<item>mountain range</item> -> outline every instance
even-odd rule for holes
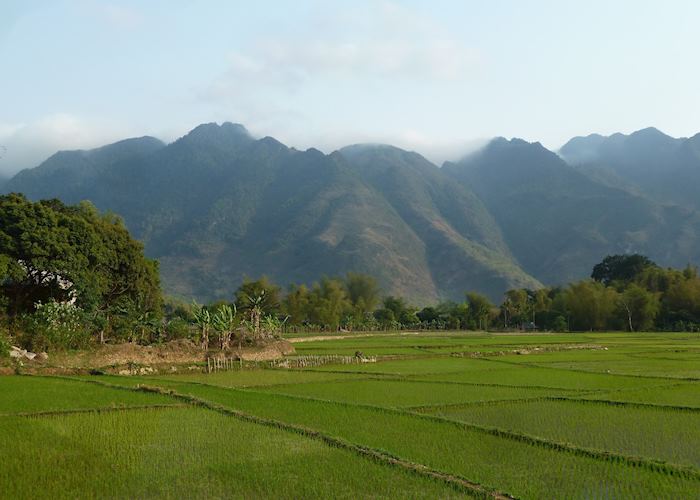
[[[401,295],[418,304],[462,297],[465,290],[479,290],[497,301],[508,288],[559,284],[589,275],[591,267],[608,254],[640,252],[663,265],[683,266],[700,260],[700,206],[692,191],[700,182],[700,137],[673,139],[652,128],[627,135],[577,137],[568,142],[557,154],[536,143],[498,138],[471,155],[439,167],[418,154],[387,145],[352,145],[326,155],[314,148],[299,152],[270,137],[254,138],[241,124],[203,124],[169,145],[151,137],[129,139],[89,151],[59,151],[36,168],[23,170],[0,187],[3,192],[23,192],[29,199],[58,198],[70,204],[87,199],[101,209],[121,214],[131,232],[145,243],[147,255],[159,259],[166,293],[201,300],[228,298],[244,278],[265,274],[282,285],[355,271],[376,275],[385,293]]]

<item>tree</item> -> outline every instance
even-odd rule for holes
[[[565,307],[570,317],[570,328],[576,330],[603,330],[611,327],[618,303],[618,292],[612,288],[608,288],[599,282],[590,280],[585,280],[570,285],[564,292]]]
[[[162,304],[157,262],[144,257],[142,244],[132,239],[120,218],[110,214],[101,215],[88,201],[68,207],[58,200],[46,200],[34,203],[18,193],[0,197],[0,294],[4,297],[9,316],[33,312],[36,303],[51,301],[75,303],[85,314],[86,318],[94,318],[96,323],[103,323],[100,329],[113,328],[120,324],[128,325],[130,321],[113,321],[115,316],[135,318],[148,312],[156,319],[160,317]]]
[[[486,330],[488,327],[488,322],[493,306],[489,299],[483,295],[476,292],[467,292],[466,295],[467,302],[469,306],[469,311],[470,319],[472,320],[479,330]]]
[[[393,315],[394,320],[405,327],[415,325],[420,321],[416,315],[417,309],[411,306],[401,297],[388,296],[383,301],[383,305],[382,309],[386,311],[390,311],[391,315],[384,313],[380,313],[380,317],[386,318]],[[376,315],[374,316],[381,321]]]
[[[377,282],[374,277],[364,274],[348,272],[345,278],[345,286],[347,294],[355,315],[360,318],[364,318],[366,314],[373,311],[380,301],[380,290]]]
[[[679,273],[662,296],[662,314],[665,324],[674,328],[681,324],[700,324],[700,278],[687,271],[686,273]]]
[[[291,324],[300,325],[309,320],[310,291],[303,283],[302,285],[291,284],[285,297],[282,303],[282,308],[284,312],[288,317]]]
[[[310,295],[309,306],[309,319],[312,323],[337,330],[340,326],[342,318],[350,311],[351,307],[344,284],[341,280],[327,277],[323,277],[319,282],[314,284]]]
[[[254,306],[259,308],[261,314],[268,315],[278,315],[280,308],[280,298],[281,290],[279,286],[271,282],[267,276],[263,276],[257,280],[252,280],[245,278],[243,282],[237,290],[235,294],[235,304],[238,310],[242,312],[246,312]],[[262,297],[259,303],[253,303],[257,297]]]
[[[601,262],[594,266],[591,276],[594,280],[602,283],[607,286],[614,281],[619,281],[627,283],[632,281],[646,269],[652,267],[657,267],[655,263],[643,255],[635,254],[629,255],[618,255],[608,256]]]
[[[621,308],[626,319],[626,323],[629,331],[641,331],[650,329],[653,325],[654,321],[660,310],[660,305],[659,296],[634,283],[629,285],[619,296],[619,300]]]

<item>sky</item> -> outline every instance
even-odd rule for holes
[[[634,131],[651,125],[678,138],[700,132],[700,66],[696,60],[700,41],[700,1],[497,0],[413,1],[350,0],[196,1],[3,0],[0,9],[0,174],[35,166],[57,150],[94,147],[128,137],[152,135],[170,142],[201,123],[230,121],[244,124],[255,136],[271,136],[300,149],[315,147],[328,152],[344,145],[361,142],[383,142],[418,151],[437,163],[457,158],[495,136],[518,137],[556,149],[573,136]]]

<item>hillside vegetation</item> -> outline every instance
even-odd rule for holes
[[[625,138],[596,136],[572,140],[560,153],[571,165],[537,143],[496,138],[481,151],[440,168],[418,154],[383,145],[354,145],[326,155],[316,149],[297,151],[269,137],[254,139],[241,124],[203,124],[168,146],[151,137],[126,140],[94,150],[58,152],[38,167],[20,172],[1,189],[23,193],[32,200],[58,198],[69,204],[88,199],[100,209],[121,214],[133,235],[144,243],[147,256],[159,259],[165,292],[187,299],[210,300],[227,298],[245,278],[266,274],[284,287],[352,271],[374,275],[386,294],[400,295],[418,304],[461,298],[464,290],[477,290],[497,302],[508,289],[560,284],[585,277],[593,265],[609,254],[642,253],[663,266],[681,267],[700,261],[700,217],[689,193],[697,183],[692,172],[700,172],[694,139],[678,140],[645,130]],[[652,192],[650,186],[662,187],[666,181],[676,186],[665,191],[680,193],[676,198]],[[662,172],[666,164],[675,166],[661,177],[647,177],[642,172]]]

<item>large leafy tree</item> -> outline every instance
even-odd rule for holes
[[[162,303],[157,263],[144,257],[142,245],[130,236],[121,219],[111,214],[101,215],[91,204],[84,202],[74,206],[67,206],[57,200],[30,202],[21,194],[0,195],[0,293],[10,316],[33,311],[35,304],[52,299],[60,302],[71,301],[95,318],[109,319],[115,315],[132,315],[136,317],[148,311],[160,315]]]
[[[657,267],[655,263],[645,256],[637,254],[632,254],[628,255],[614,255],[605,257],[602,262],[594,266],[591,276],[595,281],[601,282],[606,286],[615,281],[618,281],[626,283],[632,281],[642,273],[645,269],[650,268]]]

